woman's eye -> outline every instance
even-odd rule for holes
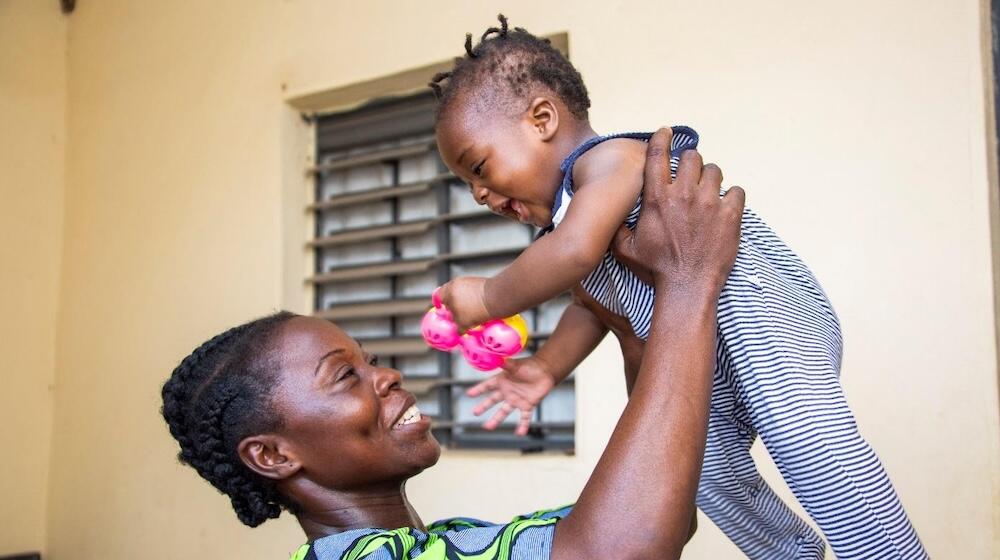
[[[368,358],[368,364],[372,366],[377,366],[378,364],[378,357],[377,355],[373,355]]]
[[[343,372],[340,376],[338,380],[342,380],[346,379],[351,376],[356,375],[356,372],[354,368],[349,368]]]

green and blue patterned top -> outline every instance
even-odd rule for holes
[[[540,511],[516,518],[509,523],[500,525],[469,518],[452,518],[432,523],[425,532],[409,527],[390,530],[375,528],[356,529],[324,537],[303,546],[292,556],[291,560],[541,560],[550,558],[553,538],[556,523],[570,512],[572,505],[557,509]]]

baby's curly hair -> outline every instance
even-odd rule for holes
[[[561,52],[552,46],[548,39],[538,37],[519,27],[509,30],[507,18],[501,14],[497,16],[501,27],[490,27],[482,35],[478,44],[474,45],[472,34],[466,34],[464,56],[456,58],[452,70],[436,74],[429,84],[439,101],[437,116],[438,122],[456,99],[471,95],[492,105],[518,106],[526,103],[525,98],[543,88],[560,98],[577,119],[587,120],[590,102],[586,87],[580,74]]]
[[[294,506],[279,493],[274,483],[252,472],[238,457],[237,447],[242,438],[276,429],[282,424],[280,418],[271,405],[271,392],[277,376],[277,367],[272,356],[273,341],[279,326],[298,315],[283,311],[237,326],[215,336],[197,348],[178,365],[162,388],[162,413],[171,433],[180,445],[179,460],[195,469],[201,476],[229,498],[240,521],[254,528],[268,519],[279,517],[282,508],[294,510]]]

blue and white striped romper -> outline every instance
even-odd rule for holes
[[[754,212],[747,208],[743,214],[740,246],[734,267],[721,293],[718,310],[717,357],[706,451],[697,499],[698,505],[750,559],[823,558],[824,541],[783,503],[761,477],[749,452],[758,433],[793,493],[821,529],[838,559],[927,558],[926,554],[877,456],[860,434],[839,383],[842,345],[840,326],[830,302],[809,269]],[[645,340],[649,334],[654,291],[608,253],[599,266],[582,283],[584,289],[607,309],[628,319],[637,335]],[[561,165],[564,176],[553,210],[553,225],[539,235],[544,235],[560,224],[574,193],[572,173],[576,160],[597,144],[613,138],[650,139],[650,133],[626,133],[592,138],[577,148]],[[673,127],[671,170],[675,175],[681,151],[698,147],[698,133],[687,127]],[[632,229],[637,223],[642,195],[624,222]]]

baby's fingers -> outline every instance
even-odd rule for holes
[[[522,410],[520,412],[520,418],[515,429],[515,434],[519,436],[526,436],[529,430],[532,417],[532,410]]]
[[[496,376],[493,376],[470,387],[466,391],[466,395],[472,397],[477,397],[489,391],[497,390],[498,386]]]
[[[506,418],[514,409],[514,407],[508,403],[504,402],[493,416],[488,421],[483,424],[483,428],[487,430],[495,430]]]
[[[472,412],[475,416],[479,416],[483,414],[499,402],[503,400],[502,394],[498,391],[494,391],[485,399],[475,406]]]

